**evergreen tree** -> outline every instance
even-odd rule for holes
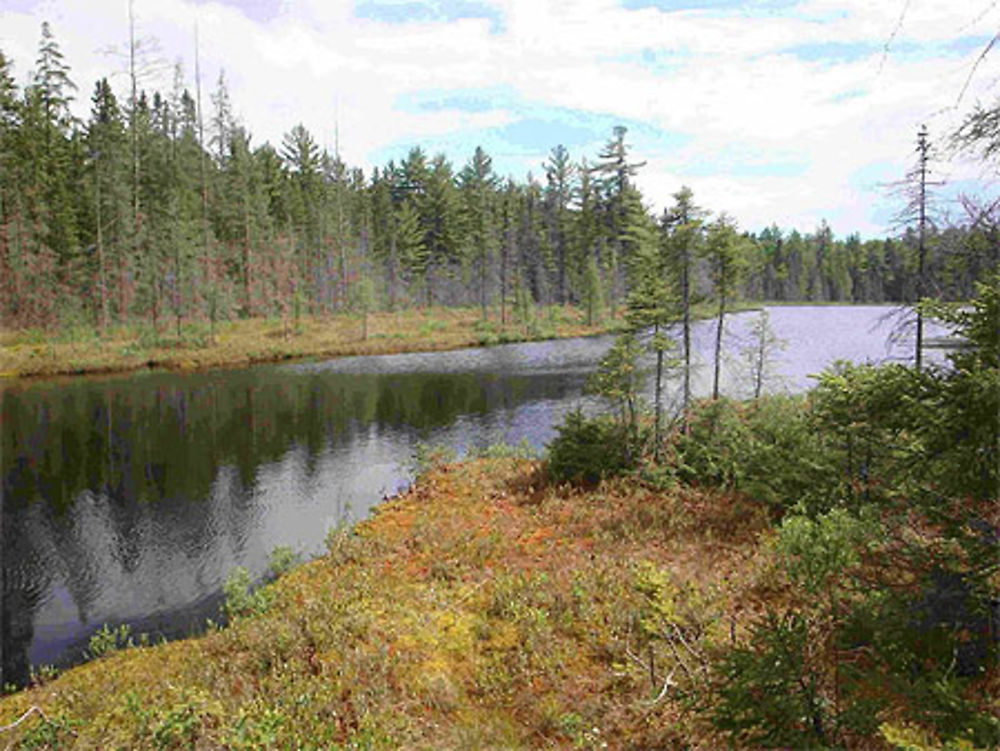
[[[630,293],[627,302],[627,315],[631,328],[637,332],[652,327],[650,346],[656,357],[654,388],[654,449],[658,460],[662,435],[662,392],[667,353],[674,348],[673,341],[667,334],[666,328],[676,320],[677,297],[666,244],[662,239],[655,222],[642,205],[640,193],[631,187],[625,195],[625,223],[623,229],[624,239],[631,248],[629,268]]]
[[[0,49],[0,323],[12,322],[16,318],[18,302],[18,286],[14,271],[17,264],[16,249],[12,231],[17,213],[15,205],[18,193],[15,189],[16,141],[20,122],[20,104],[10,62]]]
[[[719,399],[719,390],[725,315],[729,303],[735,295],[747,265],[746,240],[738,232],[734,221],[724,214],[709,226],[705,246],[705,251],[709,264],[712,283],[717,304],[717,321],[714,354],[713,388],[712,399]]]
[[[627,218],[626,195],[631,185],[631,179],[646,162],[630,163],[628,156],[628,146],[625,142],[626,128],[620,125],[614,127],[612,136],[598,156],[599,162],[591,169],[596,175],[603,202],[604,225],[608,242],[609,256],[607,262],[610,278],[611,305],[613,315],[623,282],[621,272],[628,264],[628,254],[632,249],[623,231]]]
[[[691,405],[691,370],[692,366],[691,323],[692,307],[698,298],[695,282],[696,261],[703,242],[703,220],[706,213],[694,204],[692,190],[683,186],[674,196],[675,204],[664,212],[660,228],[664,232],[670,266],[679,283],[683,370],[682,403],[685,416]],[[684,417],[685,430],[688,425]]]
[[[128,196],[125,187],[128,183],[127,139],[122,112],[106,78],[97,82],[92,99],[92,106],[87,135],[93,189],[93,236],[95,240],[96,261],[97,319],[102,336],[110,322],[111,269],[119,254],[125,252],[123,229],[128,223]]]
[[[478,282],[480,303],[483,319],[487,319],[489,269],[497,244],[494,213],[495,192],[500,181],[492,171],[492,160],[481,147],[477,147],[471,159],[458,177],[464,200],[464,232],[469,245],[471,258],[478,268]]]
[[[459,197],[451,164],[442,153],[432,159],[427,176],[426,191],[419,205],[428,261],[426,272],[425,287],[427,307],[431,307],[434,301],[435,277],[439,277],[442,283],[450,277],[459,258]]]
[[[576,169],[570,159],[568,150],[563,145],[558,145],[552,149],[548,160],[544,165],[546,177],[546,189],[545,193],[550,239],[550,243],[554,250],[557,277],[555,281],[555,301],[564,305],[570,301],[570,275],[569,271],[571,250],[570,205],[573,194],[573,182]]]

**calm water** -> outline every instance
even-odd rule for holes
[[[565,414],[576,406],[597,407],[581,390],[611,338],[601,337],[438,353],[367,357],[190,375],[159,373],[110,378],[55,380],[1,387],[0,474],[2,478],[0,644],[0,682],[23,683],[31,666],[78,661],[91,633],[104,624],[130,623],[134,633],[173,637],[197,631],[208,617],[217,617],[226,573],[239,564],[262,575],[271,549],[285,545],[307,556],[321,552],[326,531],[338,523],[364,517],[373,505],[411,480],[410,459],[418,442],[446,444],[461,452],[500,441],[544,446]],[[802,390],[811,384],[810,377],[836,359],[881,361],[908,357],[913,344],[888,342],[893,323],[884,319],[889,310],[881,307],[779,307],[771,310],[771,326],[787,345],[777,356],[770,390]],[[696,379],[700,392],[708,389],[714,324],[702,323],[695,330],[695,343],[703,358]],[[727,394],[743,394],[740,357],[727,360]],[[727,342],[737,351],[753,313],[732,317]]]

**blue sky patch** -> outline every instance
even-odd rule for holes
[[[512,109],[518,107],[518,98],[512,88],[506,86],[481,89],[425,90],[405,94],[397,98],[394,104],[394,109],[412,113],[427,112],[436,112],[450,110],[471,113],[479,113],[502,109]]]
[[[637,66],[650,71],[658,75],[663,75],[676,72],[680,69],[684,61],[690,59],[691,55],[687,50],[681,49],[674,50],[661,48],[657,49],[648,47],[637,51],[611,56],[605,59],[611,62],[618,62]]]
[[[838,103],[866,96],[869,92],[865,89],[859,88],[855,88],[838,93],[831,97],[830,97],[829,101],[836,103]]]
[[[562,144],[569,150],[574,161],[586,156],[591,163],[611,136],[613,127],[620,124],[629,129],[626,138],[638,160],[645,155],[660,154],[684,145],[691,139],[683,134],[670,133],[652,125],[607,114],[545,106],[520,99],[512,89],[502,87],[494,89],[419,92],[397,100],[397,108],[412,112],[437,112],[451,109],[469,114],[501,109],[513,115],[512,121],[499,127],[477,129],[469,128],[449,135],[420,139],[420,144],[431,155],[442,151],[458,170],[465,164],[477,146],[482,146],[494,160],[494,169],[498,174],[522,179],[529,170],[537,177],[543,172],[541,166],[554,146]],[[413,139],[400,139],[369,155],[373,164],[382,165],[390,159],[401,160],[416,143]]]
[[[803,60],[810,62],[850,62],[865,58],[882,52],[884,45],[867,42],[823,42],[798,45],[781,50],[782,53],[794,55]]]
[[[883,160],[872,162],[861,167],[852,173],[850,179],[850,185],[862,190],[879,190],[884,186],[902,179],[906,169],[896,162]],[[916,129],[914,127],[912,137],[908,140],[916,140]],[[902,144],[903,148],[908,144]]]
[[[993,37],[989,35],[971,35],[957,38],[949,42],[945,45],[945,50],[954,54],[964,55],[973,52],[984,51]]]
[[[477,0],[357,0],[354,11],[356,18],[395,24],[401,24],[419,22],[440,22],[447,23],[465,19],[488,19],[491,23],[491,30],[495,33],[503,29],[503,17],[496,7]]]

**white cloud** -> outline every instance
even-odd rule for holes
[[[182,57],[189,80],[193,76],[194,18],[200,28],[203,98],[206,108],[220,69],[225,67],[233,103],[257,141],[277,142],[292,125],[302,120],[320,142],[332,146],[336,120],[345,159],[365,166],[387,144],[443,139],[450,133],[499,128],[518,118],[506,103],[489,112],[405,111],[396,105],[406,95],[427,90],[507,88],[528,103],[643,122],[666,133],[661,144],[644,132],[633,137],[647,163],[640,180],[651,203],[662,207],[682,183],[691,184],[703,205],[732,213],[749,229],[776,222],[809,230],[827,215],[837,231],[885,232],[872,206],[882,201],[878,186],[859,184],[856,174],[873,164],[903,173],[910,161],[915,128],[926,121],[936,135],[953,128],[962,112],[953,107],[979,50],[970,47],[963,56],[947,47],[955,37],[994,33],[1000,10],[944,0],[909,2],[900,26],[903,3],[862,0],[806,0],[783,13],[626,10],[615,0],[485,0],[504,19],[498,30],[490,18],[397,24],[355,18],[353,0],[275,0],[267,18],[215,0],[134,0],[142,34],[156,37],[168,62]],[[110,45],[125,47],[127,24],[125,0],[51,1],[27,10],[0,10],[0,48],[13,59],[22,82],[33,65],[41,20],[50,19],[80,89],[78,106],[84,116],[94,80],[121,68],[121,62],[98,51]],[[989,58],[964,99],[963,107],[988,94],[996,64]],[[792,49],[843,44],[842,59],[812,59]],[[768,175],[762,164],[804,164],[801,175]],[[639,62],[662,51],[669,53],[660,67]],[[735,163],[727,174],[725,160],[742,159],[756,168]],[[967,166],[953,169],[965,177],[977,170]],[[114,82],[124,94],[125,80],[120,75]],[[882,49],[899,25],[887,54]]]

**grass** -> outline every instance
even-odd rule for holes
[[[36,330],[0,332],[0,376],[16,377],[118,372],[152,368],[191,370],[298,359],[452,349],[506,342],[593,335],[615,329],[617,322],[610,320],[587,327],[584,313],[572,307],[553,307],[539,310],[531,325],[513,323],[501,328],[497,321],[484,322],[478,309],[437,308],[427,311],[378,312],[368,315],[368,337],[364,339],[361,317],[345,313],[322,318],[302,317],[297,327],[274,319],[249,319],[220,323],[213,343],[206,322],[186,323],[179,339],[173,329],[153,331],[150,327],[118,327],[101,339],[95,330],[79,327],[56,332]]]
[[[518,459],[485,459],[431,469],[410,492],[385,504],[357,529],[331,531],[328,556],[294,569],[263,592],[266,606],[202,637],[156,646],[128,646],[0,701],[0,726],[38,708],[17,727],[0,733],[0,744],[17,747],[240,748],[487,748],[718,747],[725,744],[693,711],[702,692],[701,664],[715,640],[724,642],[752,616],[772,576],[755,543],[769,524],[759,506],[713,491],[682,490],[659,494],[626,480],[605,483],[589,492],[550,487],[540,463]],[[667,637],[673,624],[685,629],[691,652],[681,672]]]
[[[507,343],[594,335],[618,331],[623,325],[621,318],[608,317],[587,326],[585,312],[572,306],[549,306],[535,310],[530,321],[500,324],[496,316],[484,321],[479,308],[441,308],[370,313],[367,338],[363,338],[363,324],[360,316],[346,313],[323,317],[301,317],[298,326],[276,319],[260,318],[222,322],[217,327],[213,342],[207,322],[186,322],[179,338],[173,329],[153,330],[150,326],[113,328],[102,339],[95,329],[77,326],[54,332],[40,330],[0,331],[0,378],[111,373],[149,369],[198,370],[300,359],[442,350]],[[695,317],[710,318],[715,314],[708,304],[696,307]],[[753,309],[748,303],[739,309]]]

